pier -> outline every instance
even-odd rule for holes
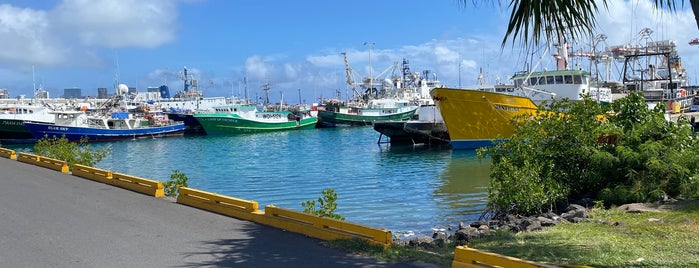
[[[184,266],[245,267],[425,267],[424,264],[387,263],[329,248],[323,245],[321,240],[255,223],[221,215],[179,204],[168,198],[157,198],[98,182],[84,179],[66,173],[0,157],[0,222],[0,263],[8,267],[161,267]]]

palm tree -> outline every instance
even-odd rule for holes
[[[597,22],[595,18],[600,6],[608,10],[607,0],[509,0],[508,7],[512,9],[507,30],[502,42],[503,48],[509,40],[514,45],[514,41],[519,38],[524,44],[537,45],[543,40],[573,41],[579,38],[592,35]],[[675,12],[678,5],[677,0],[654,0],[655,7]],[[699,0],[689,0],[692,9],[699,28]],[[559,40],[559,37],[569,38],[572,40]],[[683,7],[685,0],[678,0]],[[468,4],[469,0],[462,0],[464,4]],[[470,0],[474,4],[479,1]],[[501,5],[505,1],[499,0]]]

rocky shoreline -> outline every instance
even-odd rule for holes
[[[545,227],[554,226],[562,222],[579,223],[588,219],[588,208],[581,205],[571,204],[560,214],[550,212],[535,216],[523,217],[524,216],[507,215],[498,220],[478,221],[472,222],[468,224],[460,223],[456,230],[451,229],[434,231],[432,236],[415,237],[407,239],[403,239],[397,238],[393,243],[398,246],[417,247],[429,249],[443,246],[447,244],[453,243],[457,245],[465,245],[471,240],[487,236],[492,234],[496,231],[509,231],[514,232],[533,231],[540,230]],[[616,207],[629,213],[640,213],[650,211],[658,211],[677,208],[678,204],[669,204],[664,202],[664,204],[650,206],[646,204],[638,203],[628,204]],[[619,225],[624,224],[619,222],[606,224]],[[668,203],[673,203],[674,200]]]

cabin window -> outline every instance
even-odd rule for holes
[[[574,75],[573,78],[574,82],[573,80],[574,84],[582,84],[582,77],[579,75]]]
[[[555,84],[554,79],[554,77],[552,76],[548,76],[546,77],[547,83],[548,84],[552,85]]]
[[[587,85],[588,83],[588,76],[582,76],[582,84],[583,84]]]
[[[546,80],[545,77],[539,77],[538,80],[538,84],[540,85],[544,85],[546,84]]]
[[[555,76],[555,84],[563,84],[563,77],[561,76]]]
[[[515,81],[514,79],[515,87],[520,87],[522,84],[522,79],[516,79]]]
[[[534,86],[538,84],[537,82],[537,78],[533,77],[531,79],[530,77],[529,84],[530,86]]]
[[[571,75],[565,75],[564,78],[565,84],[571,84],[573,83],[573,79]]]

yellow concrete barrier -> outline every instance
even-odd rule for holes
[[[313,237],[325,240],[347,239],[358,238],[366,240],[372,243],[387,246],[392,245],[392,235],[390,231],[383,229],[379,229],[339,220],[322,217],[269,205],[265,207],[265,216],[259,223],[307,235]]]
[[[113,172],[112,175],[112,179],[108,183],[116,186],[138,192],[152,196],[157,197],[164,197],[164,188],[162,182],[142,178],[125,174]]]
[[[543,267],[548,268],[553,268],[557,266],[546,265],[520,259],[487,252],[484,252],[464,246],[458,246],[454,252],[454,259],[452,263],[452,268],[472,268],[495,267],[506,267],[529,268]]]
[[[40,156],[27,153],[20,152],[18,156],[19,161],[51,169],[65,173],[68,173],[69,171],[68,163],[66,161],[45,157]]]
[[[112,172],[108,170],[105,170],[87,166],[78,164],[73,164],[72,175],[81,177],[99,182],[109,184],[112,179]]]
[[[190,206],[225,215],[246,220],[257,221],[255,220],[265,213],[259,210],[258,202],[225,196],[185,187],[180,187],[178,191],[177,203],[185,204]]]
[[[38,159],[37,165],[52,169],[63,172],[64,173],[69,173],[69,167],[67,162],[62,160],[55,159],[42,156],[38,156],[37,161]]]
[[[38,157],[37,155],[21,152],[20,151],[17,155],[17,159],[18,161],[32,164],[38,161]]]
[[[8,158],[14,160],[18,159],[17,158],[17,156],[14,150],[12,150],[4,148],[0,148],[0,157],[3,157]]]

